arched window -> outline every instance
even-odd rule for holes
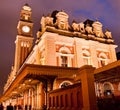
[[[102,52],[101,52],[98,57],[100,57],[98,59],[99,67],[102,67],[108,64],[108,58],[106,54]]]
[[[61,56],[61,66],[66,67],[67,67],[68,63],[67,65],[68,60],[67,56]]]
[[[71,52],[69,48],[65,46],[62,46],[59,50],[58,54],[57,52],[56,62],[57,66],[70,67],[72,67],[73,61],[72,63],[73,59],[73,55],[74,56]]]
[[[108,96],[112,94],[113,88],[112,84],[108,82],[106,82],[103,84],[104,94],[106,96]]]
[[[66,67],[68,66],[68,55],[66,55],[70,53],[70,51],[67,47],[63,46],[64,47],[61,47],[59,51],[61,54],[61,66]]]

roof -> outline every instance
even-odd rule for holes
[[[101,82],[106,81],[120,81],[120,60],[116,61],[105,66],[97,69],[94,71],[95,81]]]

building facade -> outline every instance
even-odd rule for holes
[[[41,110],[46,107],[47,109],[54,110],[62,110],[60,109],[69,110],[77,110],[97,110],[96,99],[96,94],[100,97],[100,93],[96,92],[102,87],[103,82],[99,82],[99,77],[98,75],[95,81],[94,77],[95,69],[104,67],[116,61],[116,55],[115,48],[117,47],[114,43],[111,32],[106,29],[105,34],[102,29],[102,24],[98,20],[94,21],[90,20],[89,19],[83,22],[78,23],[74,20],[71,26],[68,21],[69,19],[69,15],[63,11],[52,11],[51,15],[43,16],[40,21],[41,29],[37,33],[37,38],[33,47],[33,39],[34,41],[33,33],[32,10],[27,4],[22,7],[20,14],[20,19],[17,27],[18,35],[17,33],[15,44],[16,44],[15,55],[15,61],[9,76],[7,82],[4,87],[4,92],[1,100],[6,107],[10,102],[13,105],[26,110],[30,109]],[[75,105],[70,101],[74,100],[76,102]],[[100,87],[98,89],[98,82]],[[76,99],[72,97],[77,96]],[[95,86],[93,85],[96,80]],[[97,71],[96,74],[100,74]],[[68,104],[66,101],[64,100],[68,100]],[[67,92],[72,91],[69,93]]]

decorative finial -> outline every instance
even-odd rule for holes
[[[96,21],[99,21],[97,17],[96,16]]]
[[[27,3],[23,6],[23,10],[30,11],[32,10],[28,4]]]

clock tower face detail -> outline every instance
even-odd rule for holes
[[[18,69],[21,67],[24,62],[26,58],[29,54],[33,45],[33,24],[31,16],[32,12],[32,11],[29,5],[27,4],[25,4],[22,8],[21,12],[20,13],[20,20],[19,20],[17,28],[18,34],[16,38],[15,45],[16,43],[15,58],[15,62],[14,66],[15,64],[15,70],[17,74]]]
[[[31,16],[32,12],[31,8],[27,5],[29,4],[25,4],[22,8],[21,12],[20,13],[20,22],[19,20],[17,28],[18,32],[18,35],[27,36],[31,37],[30,36],[32,37],[32,34],[33,24]]]
[[[22,28],[22,31],[25,33],[29,33],[30,31],[30,27],[26,25],[25,24]]]

